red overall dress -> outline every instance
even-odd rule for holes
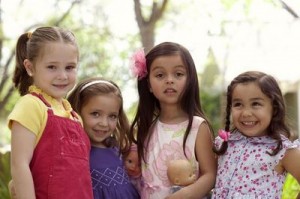
[[[49,103],[40,94],[32,93],[31,94],[41,99],[48,108],[48,119],[43,133],[33,153],[32,159],[30,163],[30,167],[32,174],[34,183],[36,198],[41,199],[93,199],[92,186],[89,167],[89,162],[90,144],[89,139],[78,121],[74,121],[68,118],[61,117],[54,114]],[[76,113],[72,112],[73,117],[76,117]]]

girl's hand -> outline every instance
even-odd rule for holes
[[[165,199],[182,199],[187,197],[185,196],[184,195],[179,193],[179,191],[177,191],[177,192],[173,194],[166,197]]]
[[[11,199],[17,199],[16,193],[15,190],[13,183],[13,182],[11,179],[8,184],[8,187]]]
[[[170,195],[165,198],[166,199],[188,199],[193,197],[189,196],[189,192],[185,189],[187,188],[183,188]]]

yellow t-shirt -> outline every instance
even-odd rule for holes
[[[8,117],[8,126],[11,130],[13,120],[18,122],[37,136],[36,143],[37,144],[45,128],[48,116],[47,112],[48,108],[39,98],[31,94],[26,95],[21,97],[16,104]],[[54,114],[55,115],[68,118],[73,119],[71,112],[72,109],[70,103],[65,99],[60,103],[55,99],[48,95],[40,89],[35,86],[29,86],[29,92],[34,92],[42,95],[49,104],[50,104]]]

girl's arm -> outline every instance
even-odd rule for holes
[[[294,149],[289,149],[287,150],[285,155],[283,159],[282,160],[282,164],[285,170],[293,176],[298,182],[300,184],[300,148],[292,148]],[[298,193],[298,195],[297,199],[300,199],[300,193]]]
[[[217,169],[217,160],[215,155],[212,149],[213,147],[213,138],[210,130],[207,124],[204,121],[200,126],[197,134],[196,141],[195,150],[197,161],[198,159],[200,177],[196,181],[196,182],[190,185],[185,187],[168,197],[168,199],[183,199],[181,198],[190,199],[197,199],[205,197],[211,190],[214,186],[216,177]]]
[[[29,166],[30,162],[32,158],[36,138],[35,134],[30,131],[19,123],[14,121],[12,124],[11,133],[11,172],[13,181],[13,185],[15,189],[16,195],[18,199],[35,199],[35,194],[33,181],[31,172]]]
[[[17,199],[15,189],[13,183],[13,182],[11,179],[8,184],[8,189],[10,194],[10,198],[13,199]]]

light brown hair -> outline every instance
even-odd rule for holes
[[[15,86],[18,90],[21,96],[27,94],[29,86],[33,84],[33,79],[27,73],[23,63],[26,58],[34,64],[39,56],[41,56],[44,48],[47,43],[52,42],[61,42],[71,44],[78,48],[74,34],[70,31],[59,27],[39,27],[32,33],[23,33],[18,39],[16,46],[16,63],[13,78],[13,82]],[[78,56],[79,58],[79,51]]]

